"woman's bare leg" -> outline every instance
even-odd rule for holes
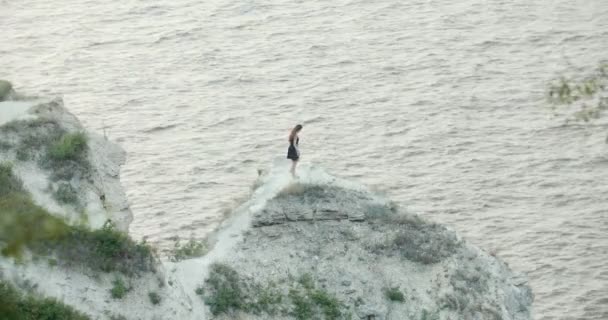
[[[296,160],[292,161],[292,166],[290,170],[291,173],[294,178],[296,176],[295,172],[297,164],[297,162],[299,161]]]

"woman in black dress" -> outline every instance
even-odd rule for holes
[[[291,174],[295,177],[295,171],[298,161],[300,157],[299,147],[299,138],[298,133],[302,130],[303,126],[301,124],[297,124],[291,131],[289,135],[289,145],[287,154],[287,158],[292,160],[292,166],[290,170]]]

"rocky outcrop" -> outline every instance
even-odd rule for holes
[[[72,258],[72,252],[62,243],[62,255],[32,250],[24,261],[0,256],[0,281],[8,281],[21,290],[34,291],[46,297],[53,297],[95,319],[322,319],[484,319],[526,320],[531,318],[532,295],[525,278],[512,272],[504,262],[468,244],[447,228],[400,209],[388,200],[353,182],[331,176],[318,167],[303,164],[299,169],[300,178],[294,180],[288,173],[288,164],[282,159],[276,161],[268,173],[261,175],[250,198],[236,209],[208,239],[211,248],[205,256],[175,262],[153,258],[155,265],[133,275],[117,270],[106,272],[106,268],[55,260],[59,257]],[[76,117],[64,108],[61,100],[26,100],[0,102],[0,164],[9,163],[12,170],[27,193],[28,200],[71,225],[83,225],[99,230],[109,219],[121,231],[126,232],[132,217],[119,177],[120,165],[125,161],[125,151],[103,137],[85,130]],[[107,252],[108,239],[119,239],[138,251],[145,245],[134,246],[132,241],[112,233],[95,233],[81,228],[71,239],[86,237],[86,246],[80,246],[75,255],[91,248]],[[113,255],[112,262],[120,261],[122,255]],[[95,252],[85,252],[87,257],[93,257]]]
[[[94,228],[100,228],[108,220],[113,221],[119,230],[127,231],[132,218],[127,199],[119,179],[119,171],[126,158],[126,154],[120,147],[97,134],[85,130],[76,117],[65,109],[61,99],[43,100],[44,99],[0,102],[0,109],[7,112],[0,111],[0,162],[11,162],[26,188],[32,195],[37,203],[57,215],[73,223],[83,222]],[[81,133],[87,139],[87,147],[84,151],[81,159],[63,159],[59,161],[48,161],[47,153],[54,141],[69,133]]]
[[[366,319],[530,319],[532,294],[524,278],[516,275],[501,261],[459,239],[455,233],[442,226],[401,211],[388,201],[360,188],[352,189],[333,177],[288,185],[252,214],[251,227],[246,230],[241,241],[211,269],[206,282],[202,283],[201,290],[212,310],[211,318],[230,318],[240,314],[243,319],[291,319],[295,318]],[[216,299],[218,292],[217,282],[237,288],[239,300],[246,302],[233,306],[225,311]],[[331,317],[325,303],[314,299],[315,295],[322,295],[326,301],[332,301]],[[270,301],[260,301],[260,295],[272,297]],[[299,309],[303,304],[311,313]]]

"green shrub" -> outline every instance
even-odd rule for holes
[[[64,221],[51,215],[44,209],[34,204],[30,196],[24,193],[11,193],[0,197],[0,246],[2,249],[1,253],[5,256],[20,257],[23,248],[25,247],[57,240],[63,237],[68,233],[69,227]]]
[[[267,286],[255,285],[253,291],[251,295],[253,300],[250,304],[249,308],[253,313],[258,314],[263,312],[273,316],[277,311],[277,306],[282,302],[283,298],[281,293],[271,284]]]
[[[215,263],[211,265],[209,277],[206,281],[210,294],[205,297],[205,302],[209,307],[211,312],[215,315],[235,310],[243,309],[245,306],[244,302],[245,298],[241,285],[238,273],[230,267],[223,264]]]
[[[60,140],[51,145],[48,151],[48,154],[52,159],[61,161],[68,160],[80,160],[87,148],[87,138],[85,134],[81,132],[76,133],[67,133],[62,136]]]
[[[87,159],[87,139],[84,133],[79,132],[77,133],[67,133],[57,140],[49,147],[45,157],[41,161],[41,166],[52,171],[51,178],[55,180],[71,180],[75,175],[86,176],[90,170],[90,165]]]
[[[148,295],[149,298],[151,303],[154,305],[156,305],[160,304],[161,300],[161,298],[158,293],[154,292],[149,292]]]
[[[206,241],[198,241],[192,237],[185,245],[181,245],[179,237],[174,244],[174,248],[170,252],[169,257],[171,261],[175,262],[190,258],[199,257],[204,255],[207,253],[208,249]]]
[[[13,286],[6,282],[0,280],[0,319],[15,320],[85,320],[89,319],[87,316],[60,302],[54,299],[39,297],[31,294],[25,295],[17,291]]]
[[[111,297],[115,299],[122,299],[131,289],[131,288],[127,286],[123,280],[121,278],[117,277],[112,283],[113,287],[110,290]]]
[[[335,297],[324,290],[316,288],[313,278],[310,274],[302,274],[295,285],[292,283],[289,288],[280,289],[273,283],[263,285],[254,281],[242,279],[234,269],[224,264],[212,264],[209,276],[205,283],[206,288],[198,287],[196,293],[203,296],[204,301],[209,307],[211,312],[215,315],[237,311],[241,311],[246,313],[275,315],[279,310],[289,311],[292,316],[299,320],[320,318],[330,320],[341,319],[347,316],[340,311],[344,305]],[[286,298],[282,292],[289,292]]]
[[[93,230],[80,226],[73,226],[62,236],[51,240],[34,248],[35,252],[55,255],[60,262],[67,266],[83,266],[93,270],[105,272],[119,272],[129,276],[135,275],[143,272],[154,271],[154,257],[151,247],[144,242],[135,242],[126,234],[115,230],[111,223],[106,223],[102,229]]]
[[[152,250],[145,242],[136,243],[128,235],[115,230],[112,224],[108,223],[98,230],[92,230],[79,226],[69,226],[63,220],[53,216],[43,208],[35,204],[29,195],[23,190],[21,182],[14,176],[10,165],[3,162],[0,166],[0,248],[3,256],[20,257],[23,248],[28,247],[35,253],[51,256],[61,264],[65,266],[82,266],[95,270],[107,272],[120,272],[126,275],[133,275],[141,272],[154,271],[154,258]]]
[[[311,319],[313,315],[313,306],[312,302],[309,297],[299,291],[295,289],[291,289],[289,293],[289,297],[293,305],[293,309],[292,314],[297,320],[304,320]]]
[[[326,290],[317,289],[309,293],[312,300],[322,311],[326,319],[338,319],[342,315],[340,310],[342,306],[339,300],[335,297],[330,295]]]
[[[384,289],[385,297],[391,301],[401,302],[405,302],[405,297],[398,287],[392,287],[390,288],[386,288]]]
[[[146,243],[133,241],[128,235],[115,230],[111,224],[107,224],[101,229],[93,230],[80,226],[69,226],[62,220],[51,215],[44,209],[34,204],[30,197],[24,193],[13,193],[6,196],[0,196],[0,243],[3,255],[8,256],[19,257],[23,248],[28,247],[35,253],[54,257],[62,266],[82,266],[94,270],[106,272],[120,272],[126,275],[133,275],[142,272],[154,271],[154,258],[152,250]]]
[[[12,165],[9,163],[0,163],[0,197],[13,193],[24,192],[21,180],[13,174]]]

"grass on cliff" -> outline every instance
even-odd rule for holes
[[[31,294],[24,294],[18,291],[10,284],[4,281],[0,281],[0,320],[83,320],[88,320],[89,317],[54,299],[41,297]]]
[[[324,319],[331,320],[342,319],[347,316],[342,310],[344,306],[337,298],[325,290],[317,287],[309,274],[302,275],[295,284],[282,288],[272,283],[264,285],[241,277],[236,270],[227,265],[215,263],[211,266],[209,276],[204,286],[197,289],[197,294],[202,295],[204,300],[214,315],[225,314],[230,315],[238,311],[257,315],[264,314],[273,316],[279,313],[290,315],[299,320],[312,319]]]
[[[15,150],[18,160],[22,161],[33,160],[40,153],[44,151],[55,141],[59,140],[66,131],[55,121],[49,119],[40,118],[32,120],[16,120],[6,123],[0,127],[0,132],[13,135],[20,141],[15,145]]]
[[[173,248],[169,252],[169,259],[174,262],[181,261],[187,259],[193,258],[200,257],[204,255],[208,252],[208,243],[204,240],[198,240],[191,238],[184,244],[182,244],[179,238],[176,238]]]
[[[146,243],[133,241],[127,234],[115,230],[112,224],[108,223],[101,229],[93,230],[80,226],[71,226],[61,219],[52,215],[43,208],[35,204],[29,194],[24,191],[21,181],[13,174],[11,165],[4,163],[0,163],[0,243],[1,255],[20,258],[24,248],[28,248],[35,254],[48,256],[54,258],[58,265],[69,267],[84,267],[95,271],[110,272],[119,272],[127,275],[131,275],[154,270],[154,261],[152,249]]]
[[[71,180],[74,176],[85,177],[90,173],[90,165],[87,159],[88,141],[87,136],[82,132],[69,133],[55,120],[42,118],[38,118],[33,120],[15,120],[0,126],[0,132],[9,135],[13,135],[18,142],[14,146],[4,142],[4,149],[10,149],[14,147],[17,159],[21,161],[36,160],[42,168],[46,169],[51,171],[51,177],[55,180]]]
[[[386,234],[387,236],[386,240],[371,247],[372,251],[379,253],[387,251],[399,252],[402,257],[412,261],[424,264],[432,264],[437,263],[452,255],[462,244],[455,234],[444,227],[438,224],[424,220],[416,215],[398,213],[392,206],[370,206],[368,216],[368,221],[392,226]]]
[[[384,291],[385,297],[391,301],[398,302],[403,302],[405,301],[405,297],[404,295],[398,287],[391,287],[389,288],[385,288]]]
[[[90,170],[90,165],[87,158],[88,149],[87,142],[87,138],[85,134],[80,131],[75,133],[65,133],[58,139],[52,142],[47,149],[45,155],[41,160],[42,167],[51,170],[53,179],[58,180],[69,180],[77,174],[81,177],[88,175]]]

